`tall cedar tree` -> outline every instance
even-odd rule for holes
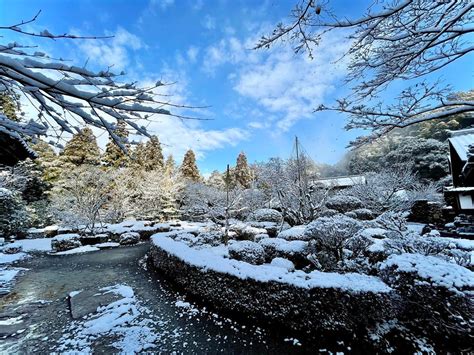
[[[43,178],[45,182],[49,183],[53,183],[58,181],[63,170],[63,163],[55,152],[48,143],[42,140],[38,140],[32,145],[32,149],[37,153],[38,157],[35,161],[43,170]]]
[[[192,181],[197,182],[201,180],[200,174],[198,168],[196,164],[196,160],[194,152],[190,149],[185,154],[182,165],[181,166],[181,172],[184,178],[188,179]]]
[[[252,173],[248,165],[247,159],[244,153],[245,152],[241,152],[237,158],[237,160],[234,174],[236,182],[241,186],[244,188],[250,188],[250,187],[252,180]]]
[[[61,159],[63,162],[72,164],[78,166],[85,164],[94,165],[98,165],[100,162],[100,152],[96,140],[96,138],[90,128],[85,128],[73,136],[71,140],[67,142],[61,155]]]
[[[136,167],[142,169],[144,169],[146,160],[146,148],[144,143],[140,142],[135,147],[135,148],[132,153],[132,164]]]
[[[146,144],[145,153],[145,170],[149,171],[154,170],[161,170],[164,165],[164,159],[162,151],[161,145],[157,136],[154,134]]]
[[[167,158],[165,163],[164,168],[165,173],[169,174],[170,175],[174,173],[176,169],[176,163],[171,153]]]
[[[129,161],[129,157],[117,144],[112,138],[109,138],[109,142],[107,143],[105,152],[102,159],[105,164],[110,167],[124,167],[128,165]],[[130,149],[130,145],[128,142],[128,137],[129,133],[127,129],[127,125],[125,121],[119,120],[117,123],[114,133],[118,136],[126,150],[129,151]]]

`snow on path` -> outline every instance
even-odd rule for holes
[[[94,246],[86,245],[87,246],[83,246],[72,249],[65,251],[61,252],[57,252],[50,255],[66,255],[83,253],[95,251],[99,251],[100,250],[99,248]]]
[[[27,254],[26,253],[20,252],[21,253],[9,254],[0,253],[0,264],[8,264],[21,260],[31,257]]]
[[[154,346],[154,342],[160,337],[153,329],[160,323],[145,316],[151,312],[137,300],[131,287],[124,285],[116,285],[103,288],[100,291],[107,293],[111,292],[121,296],[122,298],[105,306],[97,307],[97,313],[91,314],[78,321],[73,321],[60,340],[58,349],[61,353],[65,352],[70,353],[92,353],[94,341],[98,340],[103,337],[112,337],[116,339],[111,345],[123,354],[131,354],[145,351]]]
[[[22,268],[0,268],[0,295],[9,293],[12,286],[13,286],[13,282],[18,273],[28,269]]]

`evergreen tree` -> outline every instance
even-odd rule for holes
[[[124,167],[128,165],[130,159],[128,155],[117,144],[112,138],[109,138],[103,158],[105,164],[110,167]],[[128,135],[129,135],[126,122],[120,119],[117,123],[116,128],[114,132],[119,138],[127,151],[131,150],[130,149],[130,145],[128,142]]]
[[[181,166],[181,172],[184,178],[196,182],[200,181],[201,178],[200,175],[198,168],[196,164],[196,160],[194,152],[190,149],[185,153],[184,157],[183,162]]]
[[[73,136],[71,140],[67,142],[63,151],[61,154],[61,160],[67,164],[68,163],[78,166],[85,164],[92,165],[98,165],[100,162],[100,151],[93,133],[90,128],[84,128]]]
[[[132,165],[140,169],[144,169],[145,168],[146,160],[146,147],[144,143],[140,142],[135,147],[135,148],[132,153]]]
[[[34,162],[42,168],[43,174],[43,180],[48,183],[52,183],[57,182],[59,178],[63,169],[63,164],[55,152],[50,145],[42,140],[38,140],[35,144],[32,145],[32,149],[37,153],[38,157]]]
[[[250,188],[250,187],[252,180],[252,173],[248,165],[247,159],[244,153],[242,151],[237,158],[237,160],[234,174],[236,182],[241,186],[244,188]]]
[[[164,170],[166,174],[170,175],[176,172],[176,163],[171,153],[167,158],[164,166]]]
[[[0,112],[2,113],[8,118],[14,121],[20,121],[20,118],[19,95],[16,94],[12,95],[5,93],[1,93],[0,96]]]
[[[164,164],[164,159],[162,151],[161,145],[157,136],[153,135],[150,139],[146,144],[145,153],[145,168],[147,171],[154,170],[159,170],[163,168]]]

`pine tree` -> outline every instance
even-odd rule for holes
[[[234,175],[235,175],[235,179],[238,184],[244,188],[250,188],[250,187],[252,180],[252,173],[248,165],[247,159],[244,153],[245,152],[241,152],[237,158],[237,160]]]
[[[15,94],[12,95],[4,93],[0,93],[0,112],[4,114],[5,116],[11,120],[16,121],[20,121],[20,118],[19,95]]]
[[[200,181],[201,178],[200,175],[198,168],[196,164],[196,160],[194,152],[190,149],[185,153],[182,165],[181,166],[181,172],[184,178],[196,182]]]
[[[149,171],[154,170],[161,170],[164,165],[164,159],[162,151],[161,145],[157,136],[153,135],[150,139],[146,144],[145,151],[145,170]]]
[[[84,128],[73,136],[71,140],[67,142],[63,151],[61,154],[61,160],[67,164],[69,163],[78,166],[85,164],[92,165],[98,165],[100,162],[100,151],[93,133],[90,128]]]
[[[128,165],[130,159],[128,155],[117,144],[111,137],[107,143],[105,152],[103,158],[104,163],[110,167],[124,167]],[[128,135],[129,135],[126,122],[120,119],[117,123],[116,128],[114,132],[119,138],[127,151],[131,150],[130,149],[130,145],[128,142]]]

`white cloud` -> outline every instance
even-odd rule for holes
[[[174,0],[150,0],[149,7],[154,7],[159,6],[163,11],[174,4]]]
[[[203,20],[202,23],[203,27],[207,29],[208,30],[214,30],[216,27],[216,23],[214,17],[210,16],[211,15],[206,15]]]
[[[197,57],[199,53],[199,48],[194,46],[192,46],[188,48],[187,52],[187,56],[190,62],[194,63],[195,62],[196,62]]]
[[[233,82],[234,89],[243,97],[250,99],[265,113],[273,119],[261,118],[266,121],[262,126],[267,128],[271,122],[276,131],[283,132],[288,130],[299,120],[309,118],[314,115],[313,110],[322,103],[335,88],[336,83],[344,76],[344,63],[334,64],[348,47],[348,42],[338,37],[325,38],[321,45],[315,49],[315,59],[311,60],[304,54],[295,54],[289,45],[281,45],[266,51],[257,51],[249,49],[257,42],[258,35],[243,41],[233,37],[222,40],[206,49],[203,64],[203,70],[213,76],[222,64],[233,64],[235,69],[227,78]],[[249,122],[248,127],[261,128],[253,122]]]
[[[204,157],[206,153],[214,150],[223,148],[227,146],[236,146],[241,142],[249,138],[249,133],[244,128],[230,127],[226,127],[219,129],[207,129],[206,127],[210,121],[188,120],[184,120],[176,117],[164,115],[160,115],[152,118],[150,122],[143,122],[149,133],[158,135],[163,145],[164,154],[172,153],[175,159],[180,159],[188,149],[193,149],[199,159]],[[162,87],[157,92],[168,101],[176,105],[192,105],[191,95],[187,88],[187,77],[183,71],[177,72],[165,66],[160,75],[164,83],[173,82],[174,84]],[[205,110],[195,109],[182,109],[175,107],[163,107],[170,110],[173,114],[198,118],[206,115]],[[139,83],[143,86],[149,86],[156,80],[150,78],[150,80],[144,80]],[[139,140],[139,137],[132,137]]]
[[[77,43],[80,49],[90,60],[90,61],[102,66],[113,66],[115,70],[121,70],[127,67],[130,62],[130,55],[129,51],[135,51],[145,47],[145,46],[141,39],[137,36],[120,27],[119,27],[115,33],[107,33],[107,35],[113,35],[113,39],[109,39],[90,41],[82,41]]]

